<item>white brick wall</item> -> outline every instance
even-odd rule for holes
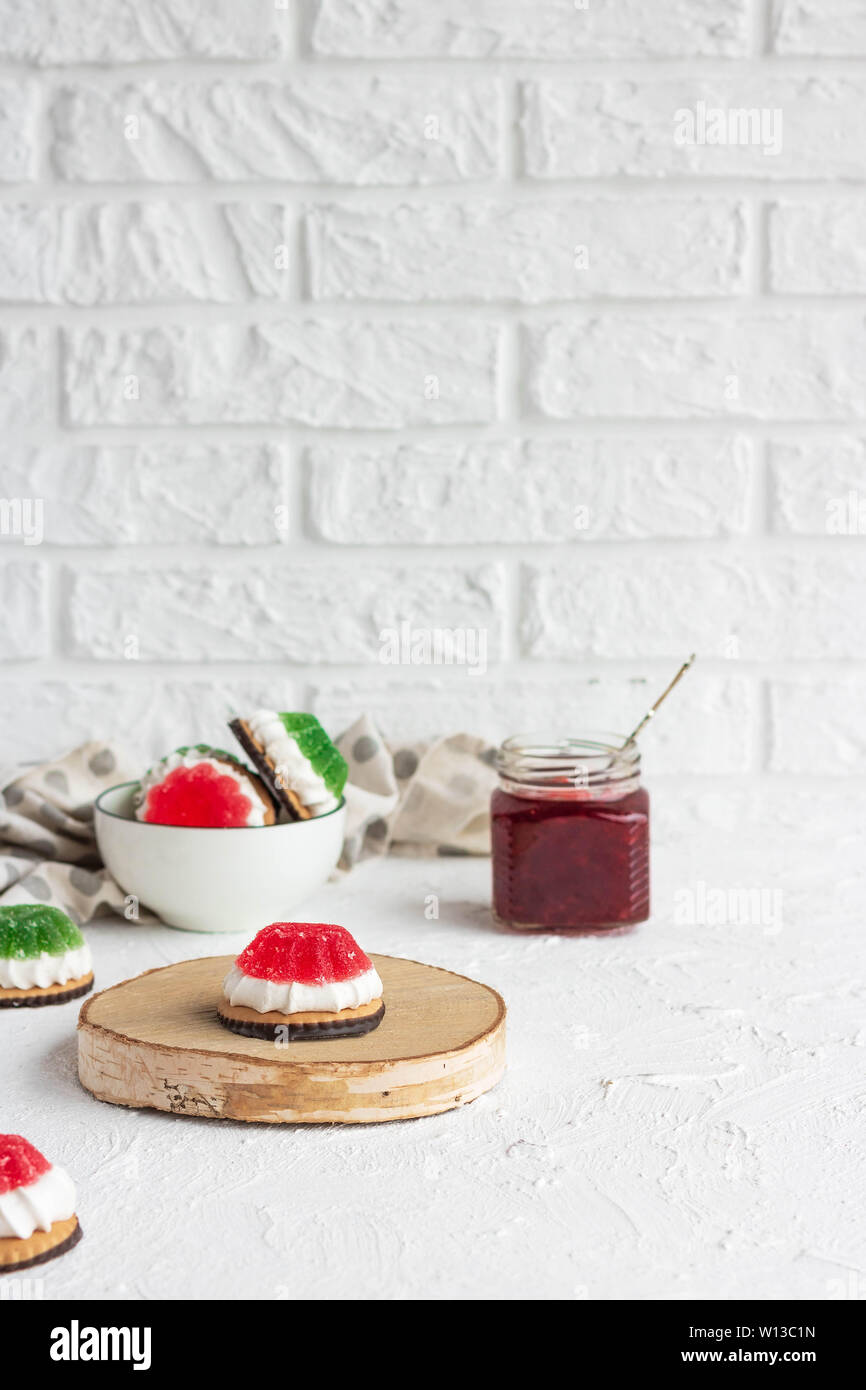
[[[59,753],[67,743],[104,733],[124,736],[149,756],[196,735],[221,740],[225,718],[254,702],[313,707],[335,730],[366,706],[400,739],[464,725],[498,737],[525,726],[627,728],[687,651],[702,659],[646,745],[651,774],[750,780],[866,772],[866,143],[866,6],[853,0],[510,0],[13,0],[0,0],[0,655],[0,762]],[[484,633],[484,671],[382,664],[382,633],[401,624]],[[732,139],[681,139],[683,112],[712,121]]]
[[[592,80],[578,82],[560,77],[528,81],[523,90],[524,115],[522,123],[526,172],[539,179],[592,178],[626,175],[642,179],[696,175],[711,179],[736,178],[763,181],[787,179],[859,179],[866,175],[866,149],[855,133],[866,94],[866,78],[860,76],[778,77],[759,71],[744,77],[700,77],[693,63],[683,77]],[[679,144],[674,137],[677,112],[696,108],[701,102],[705,109],[782,111],[783,145],[777,153],[768,154],[763,145],[715,142]]]
[[[742,203],[672,198],[641,202],[639,217],[629,201],[605,199],[556,201],[411,203],[396,207],[333,206],[314,209],[307,221],[312,296],[321,300],[508,302],[541,303],[600,297],[680,298],[733,295],[743,289],[746,236]],[[576,267],[577,247],[587,248],[587,266]]]
[[[198,424],[298,424],[337,429],[365,429],[490,422],[496,417],[498,327],[478,321],[430,322],[412,318],[391,321],[303,319],[266,321],[250,327],[222,323],[204,326],[120,330],[99,328],[71,332],[63,338],[63,397],[65,418],[72,426]]]
[[[158,80],[107,88],[83,81],[62,87],[51,104],[52,162],[58,176],[73,183],[148,181],[198,185],[201,181],[387,185],[399,186],[484,179],[496,173],[498,136],[501,125],[501,84],[491,79],[408,78],[388,72],[375,76],[312,72],[280,80],[246,80],[242,74],[223,79]]]

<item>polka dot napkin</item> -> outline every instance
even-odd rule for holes
[[[492,746],[463,732],[425,743],[388,745],[369,716],[364,715],[336,741],[349,765],[346,835],[340,867],[344,872],[362,859],[392,853],[419,855],[489,854],[489,796],[495,781]],[[93,801],[104,789],[139,777],[143,764],[111,743],[89,742],[55,761],[0,778],[0,904],[40,902],[57,906],[80,924],[110,913],[123,915],[127,900],[123,890],[101,865],[93,830]],[[135,920],[154,921],[142,905]]]
[[[417,855],[489,854],[489,799],[497,778],[493,769],[495,749],[480,738],[460,732],[425,744],[391,745],[384,741],[371,718],[364,715],[336,741],[350,768],[346,787],[347,825],[341,867],[348,868],[361,859],[390,852]]]
[[[141,770],[113,745],[93,741],[83,745],[58,760],[28,770],[6,783],[0,796],[0,902],[4,905],[35,902],[55,905],[79,923],[113,912],[123,914],[125,894],[100,863],[93,830],[93,801],[104,789],[139,777]],[[140,920],[155,920],[141,911]]]

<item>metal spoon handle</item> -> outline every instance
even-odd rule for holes
[[[681,667],[663,692],[649,709],[635,728],[625,741],[623,747],[635,740],[637,736],[653,717],[660,706],[697,658],[694,652]]]

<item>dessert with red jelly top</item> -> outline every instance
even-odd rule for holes
[[[1,1135],[0,1140],[0,1195],[4,1195],[19,1188],[32,1186],[51,1166],[46,1158],[28,1141],[21,1135]]]
[[[275,824],[274,802],[259,777],[229,753],[200,744],[193,747],[181,747],[165,757],[143,777],[135,797],[136,818],[154,824],[208,828],[240,828]]]
[[[225,978],[219,1016],[225,1025],[249,1036],[274,1037],[280,1024],[288,1026],[290,1035],[304,1038],[357,1035],[378,1026],[384,1013],[382,982],[372,962],[344,926],[329,923],[275,922],[262,929],[237,959]]]
[[[493,792],[491,806],[494,911],[501,921],[516,928],[600,930],[631,926],[649,917],[649,797],[640,783],[640,754],[633,742],[621,748],[612,735],[610,743],[591,739],[547,740],[529,735],[507,740],[498,753],[500,784]]]
[[[45,1156],[21,1135],[0,1134],[0,1275],[44,1262],[72,1248],[82,1236],[75,1212],[75,1187],[65,1170],[51,1164]]]

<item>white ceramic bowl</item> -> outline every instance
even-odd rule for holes
[[[95,832],[103,862],[125,892],[158,914],[166,924],[193,931],[254,933],[272,921],[286,919],[306,897],[324,884],[339,859],[344,834],[345,804],[320,817],[282,825],[228,829],[167,826],[135,820],[132,796],[136,783],[126,783],[103,792],[95,802]]]

